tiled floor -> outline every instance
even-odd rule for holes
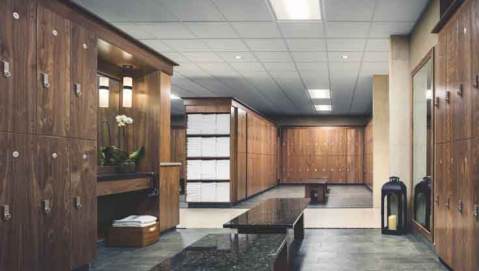
[[[346,230],[323,229],[319,230],[306,230],[303,242],[299,244],[297,254],[294,260],[293,270],[350,271],[368,271],[385,270],[392,271],[399,270],[422,271],[447,270],[438,262],[436,257],[430,248],[410,235],[402,236],[382,236],[379,230],[353,229]],[[97,259],[94,263],[91,270],[99,271],[136,270],[148,270],[160,262],[165,258],[173,255],[185,247],[209,233],[222,233],[230,231],[222,229],[194,229],[189,230],[178,230],[164,234],[158,243],[146,248],[136,249],[127,249],[99,247]]]

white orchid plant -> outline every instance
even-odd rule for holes
[[[133,120],[132,118],[125,115],[118,115],[115,117],[118,127],[124,127],[128,125],[133,124]]]

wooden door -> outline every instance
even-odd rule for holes
[[[33,185],[35,197],[33,203],[33,217],[34,225],[38,226],[37,234],[38,236],[38,246],[35,248],[38,252],[38,265],[43,270],[51,270],[55,271],[66,270],[70,269],[71,237],[71,226],[70,209],[71,197],[70,184],[68,156],[66,139],[53,137],[39,136],[34,141],[34,146],[31,157],[33,165]]]
[[[34,224],[32,224],[29,215],[31,209],[31,192],[30,183],[31,179],[29,163],[29,153],[30,149],[28,136],[24,135],[9,133],[0,133],[0,241],[0,270],[36,270],[37,264],[31,260],[36,252],[35,248],[36,240],[34,234],[36,233]]]
[[[44,135],[67,136],[69,128],[71,84],[70,77],[70,41],[71,37],[70,22],[66,19],[43,7],[39,7],[37,14],[37,66],[37,94],[36,98],[37,108],[37,133]]]
[[[470,8],[471,0],[463,5],[465,5],[460,14],[457,18],[458,22],[457,31],[458,31],[457,38],[451,32],[451,46],[448,50],[448,54],[450,54],[454,64],[448,65],[448,74],[454,74],[455,80],[451,79],[448,85],[451,92],[453,112],[453,139],[456,140],[470,138],[471,136],[472,115],[471,78],[471,37],[472,33],[471,24],[471,15]]]
[[[447,85],[447,31],[443,30],[438,36],[439,41],[437,48],[437,54],[435,72],[436,83],[435,86],[435,102],[434,100],[435,108],[435,139],[436,143],[443,143],[451,141],[451,132],[452,128],[451,123],[451,105],[448,92]]]
[[[0,2],[0,88],[2,95],[0,101],[0,131],[7,132],[14,132],[23,133],[32,132],[33,128],[35,109],[35,97],[36,71],[34,70],[36,61],[35,22],[35,1],[25,0],[5,0]]]
[[[96,43],[96,38],[94,34],[88,31],[79,25],[73,24],[71,30],[71,74],[70,115],[70,137],[96,140],[97,132],[97,103],[98,99],[96,85],[97,56]]]
[[[96,170],[97,166],[96,157],[96,141],[91,141],[75,139],[70,139],[68,143],[68,148],[70,167],[70,180],[71,192],[68,207],[71,211],[71,246],[72,244],[71,265],[72,269],[89,263],[94,259],[96,252],[97,228]]]

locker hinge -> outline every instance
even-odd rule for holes
[[[77,83],[76,82],[73,86],[75,95],[78,97],[81,95],[81,84]]]
[[[6,222],[10,220],[12,217],[12,215],[10,211],[9,205],[2,205],[2,220]]]
[[[50,200],[43,200],[42,203],[42,207],[45,215],[49,215],[50,214],[52,210],[51,207]]]
[[[49,88],[50,86],[49,79],[49,75],[46,73],[41,73],[41,78],[42,84],[44,88]]]
[[[76,209],[80,209],[82,206],[81,202],[81,198],[78,196],[76,196],[75,199],[75,207]]]
[[[473,86],[475,88],[479,88],[479,75],[477,74],[476,74],[474,79]]]
[[[2,71],[3,71],[3,75],[6,79],[7,78],[11,77],[10,64],[9,62],[1,60],[3,68]]]

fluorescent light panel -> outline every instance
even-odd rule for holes
[[[320,20],[321,16],[319,0],[269,0],[272,6],[278,20]]]
[[[315,109],[318,111],[332,111],[332,105],[315,105]]]
[[[330,91],[329,89],[308,89],[309,93],[311,97],[311,99],[330,99],[331,96]]]

